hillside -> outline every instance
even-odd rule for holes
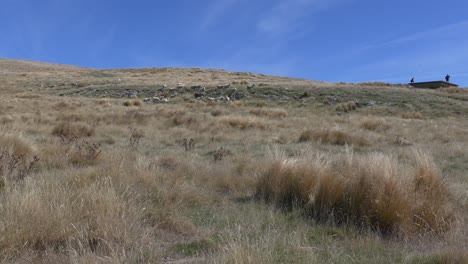
[[[82,68],[67,65],[43,63],[39,62],[19,60],[0,59],[0,71],[3,78],[16,78],[19,83],[25,84],[30,87],[38,86],[44,88],[51,88],[60,86],[62,89],[72,88],[74,84],[84,87],[109,84],[113,84],[118,87],[127,86],[151,86],[166,85],[169,87],[176,87],[180,82],[189,87],[194,85],[211,86],[236,82],[240,82],[252,84],[279,85],[300,86],[325,85],[331,85],[326,83],[306,80],[264,75],[245,72],[231,72],[223,70],[192,68],[153,68],[131,69],[114,69],[102,70]]]
[[[0,263],[328,263],[468,263],[468,93],[462,89],[416,90],[407,86],[378,83],[329,83],[223,70],[162,68],[98,70],[28,61],[0,60]]]
[[[392,108],[410,111],[419,111],[436,116],[459,115],[468,114],[468,109],[465,102],[468,101],[468,92],[462,89],[443,89],[439,91],[412,89],[408,86],[373,83],[354,84],[350,83],[331,83],[242,72],[231,72],[223,70],[192,68],[157,68],[97,70],[65,65],[18,60],[0,59],[0,88],[11,93],[22,92],[26,91],[54,95],[118,98],[136,96],[140,99],[154,97],[176,100],[182,96],[189,98],[201,92],[196,88],[205,87],[205,98],[221,98],[227,95],[233,95],[239,98],[250,98],[310,102],[316,104],[334,105],[340,103],[354,101],[362,105],[370,104],[385,107],[385,111],[393,112]],[[230,85],[225,89],[217,89],[221,85]]]

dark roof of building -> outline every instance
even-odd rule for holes
[[[453,83],[442,81],[431,81],[427,82],[416,82],[408,84],[416,88],[421,88],[434,89],[446,87],[458,87],[458,85]]]

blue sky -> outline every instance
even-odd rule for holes
[[[28,59],[97,68],[171,67],[194,67],[219,68],[337,82],[385,81],[395,83],[408,82],[413,76],[417,81],[440,80],[449,72],[454,82],[468,87],[468,0],[394,0],[390,1],[376,0],[184,0],[161,1],[153,0],[0,0],[0,57]]]

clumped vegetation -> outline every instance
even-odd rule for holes
[[[457,94],[468,93],[468,90],[466,89],[455,87],[448,87],[444,88],[441,88],[437,89],[437,91],[452,94]]]
[[[468,252],[454,251],[452,252],[444,252],[436,254],[429,256],[417,257],[413,258],[412,262],[410,263],[419,264],[463,264],[468,263]]]
[[[135,148],[139,145],[140,141],[144,136],[144,132],[135,128],[130,128],[130,136],[129,140],[130,146],[133,148]]]
[[[258,119],[239,116],[225,116],[220,119],[220,122],[233,128],[237,128],[242,130],[251,128],[264,129],[268,126],[262,121]]]
[[[335,110],[341,112],[350,112],[357,109],[357,105],[354,101],[350,101],[348,102],[340,103],[335,106]]]
[[[75,141],[69,154],[69,160],[71,164],[78,166],[84,166],[95,165],[99,162],[99,157],[102,151],[100,145],[96,143],[92,143],[87,141]]]
[[[141,101],[137,100],[133,100],[135,101],[125,101],[123,102],[123,106],[129,107],[130,106],[141,106]],[[104,103],[98,103],[101,104],[106,104]]]
[[[288,116],[288,112],[286,110],[282,109],[272,109],[260,108],[256,108],[258,109],[254,109],[250,110],[250,114],[257,116],[263,116],[278,119],[286,118]]]
[[[32,173],[37,164],[40,159],[31,146],[20,137],[12,134],[0,135],[0,189],[10,182],[15,182],[23,180]]]
[[[406,119],[422,119],[425,117],[419,112],[405,112],[401,114],[401,118]]]
[[[442,263],[465,263],[468,240],[468,197],[466,192],[468,164],[468,106],[465,93],[421,90],[375,84],[333,84],[270,77],[265,75],[198,69],[171,69],[96,70],[47,65],[47,69],[21,73],[6,70],[0,77],[5,96],[0,97],[0,222],[0,263]],[[164,101],[149,103],[128,96],[134,89],[141,96],[167,95]],[[230,89],[217,89],[217,85],[229,83]],[[204,95],[194,98],[194,93],[202,87]],[[174,89],[180,81],[187,88]],[[353,111],[353,104],[358,102],[359,110]]]
[[[382,154],[375,153],[361,156],[350,153],[342,157],[334,158],[319,156],[312,160],[291,160],[285,159],[274,161],[269,168],[258,180],[256,196],[266,201],[287,209],[299,208],[303,210],[304,214],[320,222],[330,222],[341,225],[353,225],[360,229],[376,231],[384,235],[440,234],[449,230],[455,222],[455,206],[451,193],[439,174],[435,166],[428,156],[417,152],[415,165],[411,167],[400,166],[395,160]]]
[[[386,130],[390,128],[390,125],[386,123],[384,119],[380,118],[367,118],[363,120],[362,120],[360,124],[359,125],[361,128],[372,131],[382,131]]]
[[[302,133],[299,137],[299,142],[315,141],[323,144],[342,145],[340,146],[347,145],[364,146],[369,145],[369,142],[364,136],[351,134],[340,129],[321,129],[319,130],[307,130]]]
[[[90,137],[94,135],[95,134],[95,130],[94,128],[84,124],[65,122],[61,122],[54,127],[52,131],[52,134],[56,136],[65,137],[70,138],[75,137],[79,138],[84,137]]]
[[[362,82],[357,85],[369,86],[384,87],[388,87],[392,86],[392,84],[384,82],[380,82],[374,81],[376,82]]]

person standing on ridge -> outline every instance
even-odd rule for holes
[[[450,78],[450,76],[448,73],[445,77],[446,82],[449,82]]]
[[[415,82],[414,77],[410,80],[410,83],[414,83]]]

